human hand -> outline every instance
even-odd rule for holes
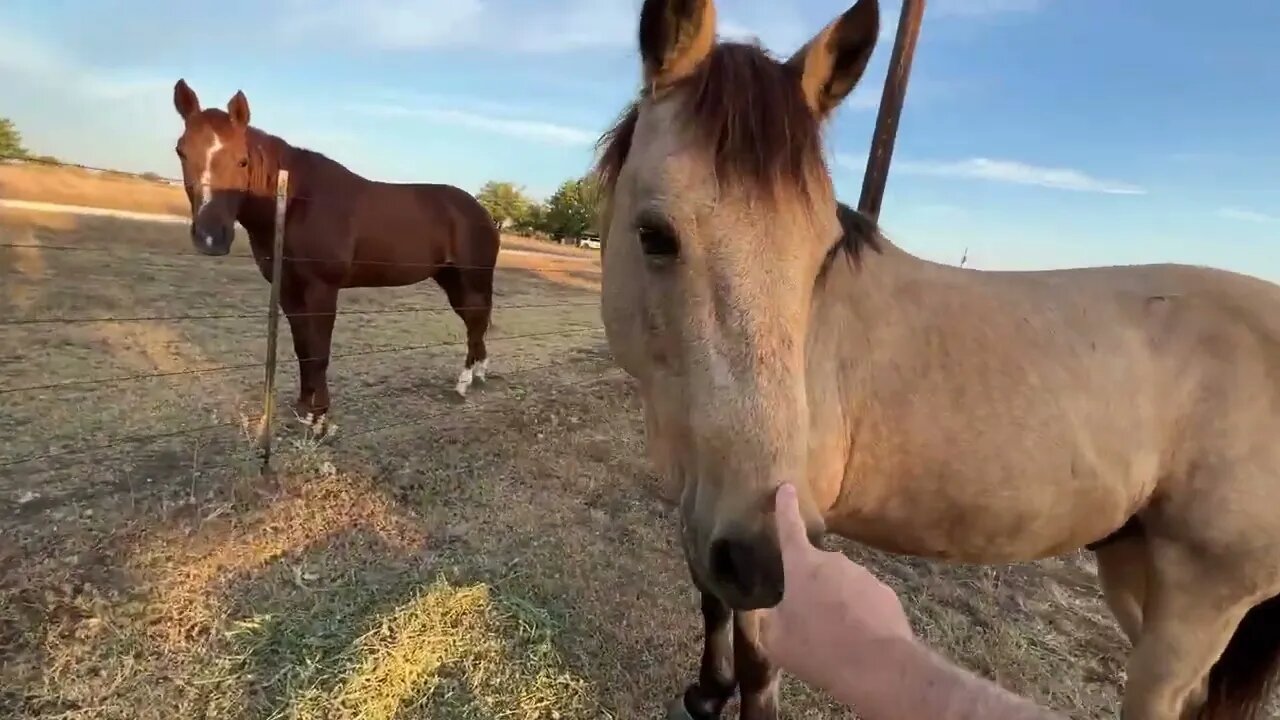
[[[874,661],[882,640],[914,640],[914,635],[896,593],[868,571],[842,554],[817,549],[810,543],[797,501],[795,488],[787,483],[778,489],[775,499],[775,518],[784,568],[785,589],[781,603],[764,613],[763,640],[768,658],[808,684],[833,690],[832,684],[844,683],[848,678],[831,676],[851,666]]]

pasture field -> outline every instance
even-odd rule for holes
[[[288,417],[277,420],[276,475],[262,478],[245,436],[260,411],[267,286],[251,264],[242,238],[229,258],[196,257],[181,226],[0,210],[1,243],[0,273],[0,718],[650,718],[695,675],[701,620],[677,547],[673,509],[659,498],[643,449],[643,425],[633,384],[611,363],[600,326],[598,254],[563,248],[502,254],[499,264],[490,380],[463,402],[451,394],[464,349],[462,327],[435,286],[343,291],[329,378],[337,433],[317,444]],[[1079,718],[1114,717],[1125,645],[1099,600],[1088,560],[1081,556],[1007,567],[948,567],[843,546],[902,592],[915,627],[939,649],[985,675]],[[0,167],[0,196],[83,205],[115,197],[118,209],[137,210],[127,186],[106,188],[80,177],[81,191],[45,176],[46,190],[12,194],[10,167]],[[787,718],[833,718],[850,716],[790,681],[784,690]],[[285,414],[296,390],[296,364],[282,319],[278,388]],[[250,317],[13,324],[16,319],[157,317],[194,314]],[[160,377],[34,389],[23,388],[150,373]],[[163,191],[139,189],[149,207],[166,207]],[[528,251],[546,244],[510,238],[504,247]],[[155,433],[172,433],[161,440],[99,446]]]

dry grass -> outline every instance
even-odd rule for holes
[[[62,166],[32,164],[0,163],[0,198],[96,207],[145,213],[183,215],[189,213],[189,205],[183,190],[179,187],[159,182],[152,182],[131,176],[104,173]]]
[[[464,404],[449,397],[462,354],[458,347],[337,360],[330,372],[338,434],[319,444],[280,422],[276,477],[260,479],[238,423],[252,424],[260,398],[259,369],[0,395],[0,461],[54,448],[80,448],[117,437],[227,420],[237,425],[213,432],[0,469],[0,716],[20,718],[633,718],[652,717],[695,673],[701,622],[674,540],[673,511],[659,500],[644,457],[638,403],[631,382],[611,367],[600,332],[491,343],[494,378]],[[916,627],[938,647],[967,666],[1079,718],[1114,717],[1123,646],[1094,589],[1091,570],[1079,556],[1008,568],[947,567],[847,547],[903,592]],[[260,311],[268,289],[243,255],[217,260],[187,255],[183,227],[12,214],[0,217],[0,242],[113,248],[108,252],[35,251],[19,256],[0,248],[0,317]],[[247,320],[0,327],[0,388],[260,359],[262,322]],[[566,247],[560,258],[503,255],[495,336],[599,324],[592,290],[595,271]],[[461,339],[461,324],[448,312],[339,317],[334,352]],[[343,309],[445,305],[437,288],[343,292]],[[848,716],[801,687],[785,686],[788,718]],[[281,400],[291,400],[295,381],[288,342],[282,344]]]
[[[67,166],[0,162],[0,199],[8,199],[84,206],[153,214],[187,216],[190,210],[186,196],[181,188],[164,182],[155,182],[131,175],[106,173]],[[503,239],[503,247],[579,259],[598,258],[598,251],[507,234]]]

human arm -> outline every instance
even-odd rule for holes
[[[1061,717],[960,668],[926,647],[914,636],[897,595],[865,569],[840,554],[818,550],[810,544],[798,508],[793,487],[781,487],[774,505],[787,583],[782,602],[766,614],[764,639],[769,658],[803,681],[825,691],[869,720],[978,720],[1049,720]]]
[[[924,718],[944,720],[1059,720],[1063,717],[1037,705],[957,666],[914,639],[890,639],[870,643],[843,661],[830,665],[830,680],[823,686],[834,698],[855,709],[865,720],[890,720]],[[832,642],[841,642],[833,632]]]

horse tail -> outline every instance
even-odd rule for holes
[[[1280,594],[1262,602],[1248,611],[1232,636],[1225,650],[1209,673],[1208,692],[1205,703],[1200,712],[1198,720],[1254,720],[1265,716],[1272,691],[1280,680]]]

